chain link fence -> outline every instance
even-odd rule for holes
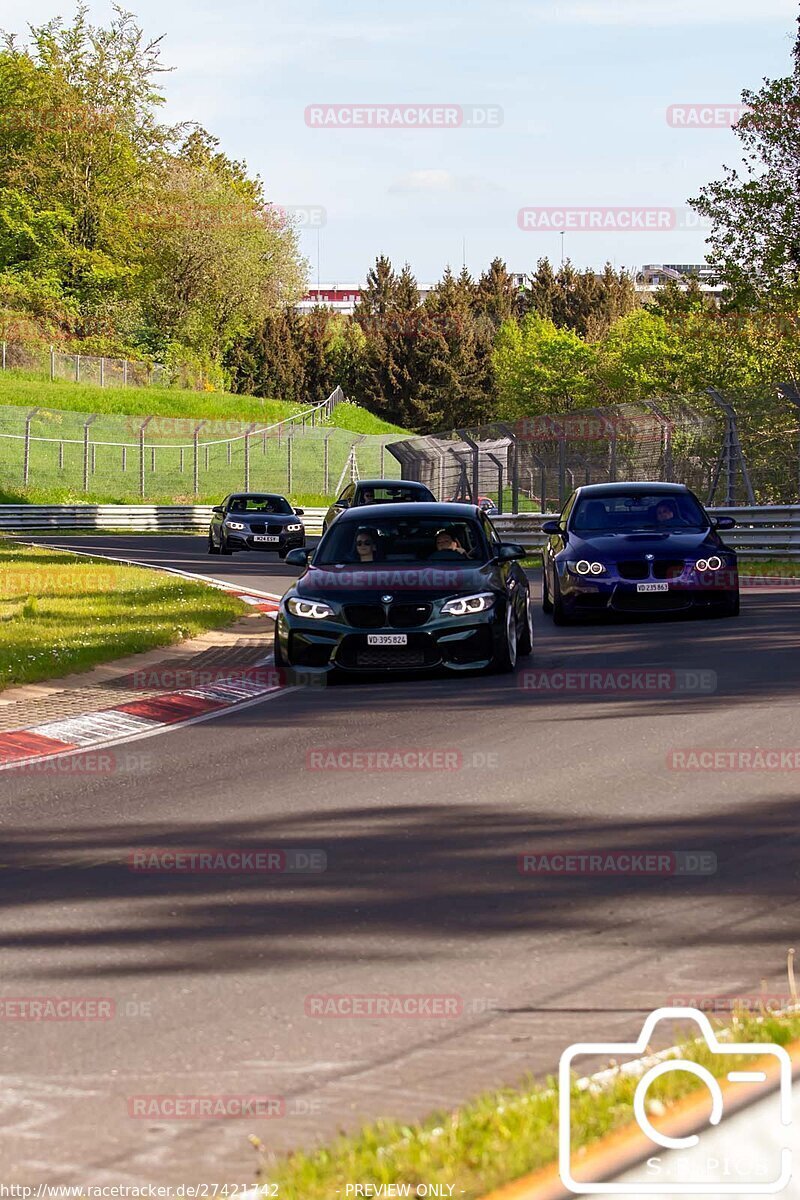
[[[129,359],[61,352],[52,347],[34,347],[14,342],[1,341],[0,346],[0,370],[21,370],[51,381],[67,381],[103,387],[131,387],[168,386],[183,379],[186,372],[181,368],[175,374],[162,364]],[[186,386],[202,386],[202,379],[194,383],[188,382]]]
[[[508,423],[501,422],[394,442],[390,448],[400,465],[403,477],[425,483],[440,500],[476,501],[489,497],[501,512],[558,512],[575,486],[625,480],[681,482],[687,484],[708,504],[798,503],[798,447],[797,411],[779,410],[769,442],[765,443],[751,423],[740,437],[735,404],[711,388],[708,394],[691,400],[671,396],[651,402],[527,418]]]
[[[330,496],[346,477],[399,475],[399,466],[386,447],[397,435],[360,435],[328,424],[332,411],[345,397],[339,388],[321,405],[269,426],[230,420],[203,420],[104,414],[0,406],[0,480],[10,489],[29,487],[107,502],[128,503],[145,499],[154,503],[190,502],[199,499],[214,503],[234,489],[266,490],[295,495]]]

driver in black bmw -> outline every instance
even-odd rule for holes
[[[441,666],[454,670],[489,668],[499,671],[513,671],[518,656],[531,653],[533,636],[528,580],[518,561],[526,555],[523,547],[501,541],[486,514],[475,506],[416,502],[367,506],[345,511],[330,528],[315,551],[295,550],[288,554],[286,562],[307,569],[282,599],[276,623],[275,664],[322,672],[428,669]]]

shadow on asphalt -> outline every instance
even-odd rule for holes
[[[512,813],[488,802],[356,807],[333,803],[326,809],[253,821],[159,822],[39,829],[29,825],[5,826],[0,902],[7,914],[0,948],[36,952],[39,966],[26,969],[26,977],[80,979],[82,975],[117,977],[138,974],[145,953],[148,974],[204,969],[274,971],[307,961],[311,934],[315,961],[351,964],[354,938],[364,961],[403,961],[405,953],[391,938],[407,937],[417,959],[428,936],[433,960],[444,937],[564,932],[582,946],[607,928],[606,904],[621,897],[632,901],[714,896],[720,916],[701,932],[706,948],[731,946],[740,956],[750,944],[783,956],[786,935],[776,911],[797,906],[800,799],[781,787],[767,800],[712,814],[660,819],[593,819],[575,823],[549,811],[550,798],[539,799],[539,811]],[[325,850],[328,870],[321,874],[271,876],[251,873],[141,873],[128,865],[132,848],[256,850],[305,847]],[[520,854],[636,852],[669,856],[676,850],[700,853],[712,849],[719,867],[716,875],[663,875],[634,877],[522,875]],[[644,938],[651,951],[681,946],[686,930],[664,922],[630,934],[634,942]],[[43,926],[23,932],[8,928],[12,908],[42,906]],[[102,927],[79,927],[75,906],[101,900],[110,918]],[[769,902],[770,923],[753,922],[753,900]],[[745,899],[739,920],[735,900]]]

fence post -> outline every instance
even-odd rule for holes
[[[32,419],[38,411],[39,411],[37,406],[26,415],[25,426],[24,453],[23,476],[26,487],[29,480],[30,454],[30,428]]]
[[[504,478],[504,471],[502,461],[492,453],[487,452],[487,457],[496,465],[498,473],[498,510],[501,515],[503,512],[503,500]]]
[[[385,477],[385,445],[382,441],[380,449],[380,477],[383,478]]]
[[[292,437],[288,435],[286,440],[287,456],[287,493],[291,495],[292,487],[293,464],[292,457]]]
[[[139,431],[139,488],[140,498],[144,499],[145,495],[145,431],[150,422],[153,418],[151,414],[141,425]]]
[[[123,363],[123,386],[127,386],[128,382],[128,360],[124,358]]]
[[[324,486],[323,491],[326,496],[329,494],[329,442],[332,435],[329,431],[324,437],[323,452],[323,468]]]
[[[181,446],[179,456],[179,472],[184,474],[184,448],[185,447]]]
[[[55,379],[55,352],[54,347],[52,344],[50,347],[50,379],[52,383]]]
[[[122,448],[122,458],[121,469],[124,474],[127,469],[127,446],[123,445]]]
[[[201,429],[206,423],[206,421],[200,421],[195,427],[193,434],[193,490],[195,498],[199,493],[199,433]],[[208,447],[206,447],[206,470],[208,467]]]
[[[2,369],[5,370],[6,369],[7,345],[6,341],[2,341]]]
[[[469,435],[465,430],[456,430],[468,447],[472,461],[472,479],[471,484],[472,496],[471,503],[477,505],[479,496],[480,486],[480,449],[477,443]]]
[[[244,436],[244,490],[247,492],[250,488],[250,438],[252,431],[256,428],[256,424],[251,424],[246,432]]]
[[[64,466],[64,444],[62,440],[59,444],[59,470],[63,472]]]
[[[105,385],[105,357],[101,355],[100,362],[100,386],[102,389]]]
[[[83,489],[84,493],[88,493],[89,487],[89,466],[90,462],[89,439],[89,425],[96,419],[96,415],[88,417],[84,423],[83,430]]]
[[[79,353],[75,357],[75,382],[78,383],[80,382],[80,361],[81,357]]]

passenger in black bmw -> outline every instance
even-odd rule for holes
[[[283,597],[276,623],[275,664],[317,672],[488,668],[498,671],[513,671],[518,656],[531,653],[533,636],[528,580],[518,561],[526,555],[523,547],[501,541],[484,511],[474,506],[417,502],[379,505],[342,512],[314,551],[293,550],[286,563],[306,568],[294,587]],[[355,547],[358,565],[353,567]]]

